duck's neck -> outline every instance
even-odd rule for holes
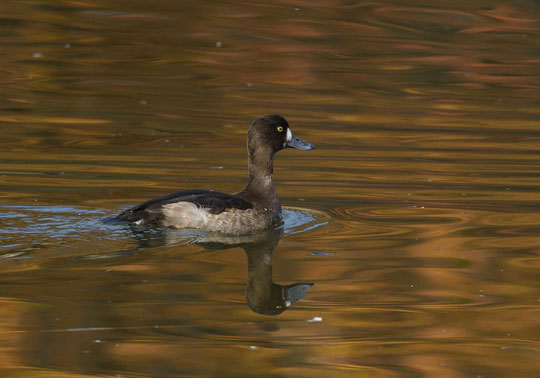
[[[273,169],[273,159],[274,153],[270,151],[263,153],[259,150],[257,154],[252,150],[249,150],[248,155],[248,168],[249,174],[246,189],[251,192],[262,192],[267,196],[275,193],[275,191],[272,179]]]
[[[248,275],[246,289],[246,297],[249,307],[262,314],[269,309],[273,311],[274,307],[272,305],[275,297],[280,298],[279,288],[272,280],[272,254],[275,244],[268,248],[264,248],[260,251],[259,248],[245,248],[248,259]]]

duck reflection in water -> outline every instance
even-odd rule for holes
[[[252,235],[235,236],[222,234],[206,234],[195,238],[195,243],[207,249],[214,250],[221,250],[233,248],[243,248],[247,256],[248,264],[246,291],[246,301],[251,310],[258,314],[269,315],[278,315],[285,311],[294,303],[306,297],[306,292],[315,283],[295,283],[287,285],[281,285],[272,281],[272,261],[273,253],[278,244],[283,233],[283,224],[277,224],[261,233]],[[174,244],[186,241],[186,235],[165,229],[159,238],[142,237],[140,240],[141,246],[150,247],[166,244]],[[132,228],[135,235],[142,236],[136,227]]]

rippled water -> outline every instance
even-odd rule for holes
[[[404,2],[301,2],[95,1],[6,1],[0,2],[0,276],[0,376],[65,377],[85,376],[468,377],[536,377],[540,370],[538,312],[540,201],[540,5],[535,1]],[[232,192],[242,189],[246,176],[245,137],[252,119],[270,113],[284,114],[298,136],[318,146],[312,151],[285,150],[276,155],[274,178],[285,209],[283,222],[262,234],[247,238],[230,238],[189,230],[139,229],[102,220],[142,200],[184,189],[203,188]]]

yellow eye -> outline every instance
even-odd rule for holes
[[[282,126],[278,126],[277,129],[278,132],[283,132],[283,127]]]

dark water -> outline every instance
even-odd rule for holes
[[[255,2],[149,1],[5,1],[0,2],[0,375],[8,377],[156,376],[389,377],[539,377],[540,157],[540,4],[536,1]],[[251,238],[222,238],[190,230],[138,229],[102,223],[102,219],[140,201],[182,189],[203,188],[232,192],[242,189],[246,175],[245,137],[252,119],[273,112],[286,116],[298,136],[317,145],[316,151],[281,151],[275,159],[275,182],[286,210],[281,225]]]

